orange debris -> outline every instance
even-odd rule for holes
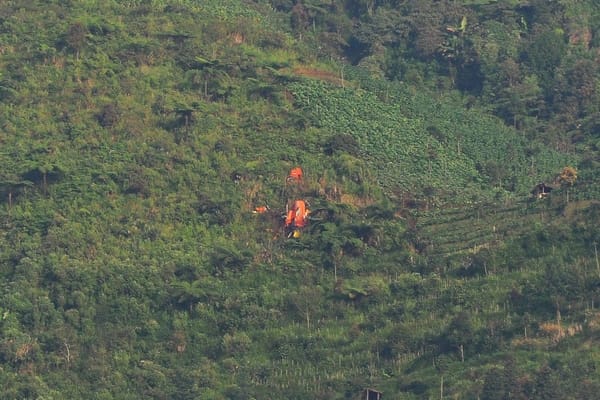
[[[287,178],[288,181],[301,181],[303,176],[303,172],[301,168],[302,167],[295,167],[293,168],[292,168]]]
[[[304,200],[296,200],[294,203],[292,208],[288,211],[285,222],[285,226],[288,231],[293,231],[302,228],[306,226],[308,221],[308,216],[310,212],[308,209]]]

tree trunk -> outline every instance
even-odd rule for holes
[[[310,330],[310,315],[308,311],[307,310],[306,314],[307,330]]]

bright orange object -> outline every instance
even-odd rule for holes
[[[292,208],[288,211],[285,222],[285,227],[289,229],[301,228],[305,227],[308,221],[308,216],[310,212],[306,206],[305,201],[301,200],[296,200],[294,203]]]
[[[301,181],[303,176],[303,172],[301,168],[302,167],[295,167],[293,168],[292,168],[287,178],[288,181]]]

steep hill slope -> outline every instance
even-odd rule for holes
[[[532,184],[553,178],[564,166],[580,160],[524,138],[456,93],[436,94],[416,84],[388,83],[354,67],[337,63],[307,35],[292,35],[291,23],[267,1],[177,1],[0,2],[0,308],[0,397],[10,399],[163,399],[354,398],[368,387],[383,391],[386,397],[412,399],[445,396],[472,398],[506,394],[509,387],[523,397],[541,396],[544,390],[592,399],[600,384],[593,372],[600,361],[594,343],[599,331],[598,216],[596,176],[592,167],[545,202],[526,203]],[[286,208],[297,197],[309,201],[312,220],[298,239],[286,239],[281,225]],[[305,172],[302,182],[286,181],[289,170],[299,164]],[[269,205],[266,213],[252,213],[256,206]],[[316,3],[309,12],[324,15]]]

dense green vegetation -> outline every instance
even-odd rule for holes
[[[2,399],[353,399],[368,387],[382,391],[386,399],[458,398],[506,399],[594,399],[599,391],[600,279],[599,83],[600,12],[594,1],[544,1],[251,0],[9,1],[0,2],[0,393]],[[286,239],[282,225],[286,206],[296,198],[308,199],[314,218],[298,239]],[[535,200],[529,191],[542,180],[555,188],[545,199]],[[287,171],[300,164],[306,173],[301,183],[286,182]],[[252,213],[260,205],[269,205],[267,214]]]

